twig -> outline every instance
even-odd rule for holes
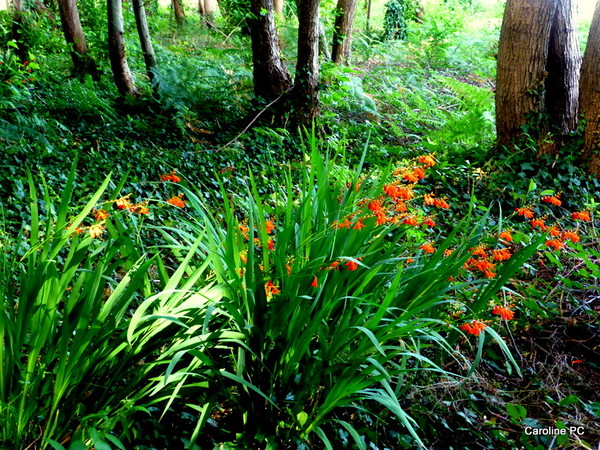
[[[260,111],[258,113],[242,131],[234,138],[223,146],[222,148],[225,148],[239,139],[256,121],[257,119],[275,103],[285,94],[291,90],[289,89],[282,93],[275,99],[268,104]]]

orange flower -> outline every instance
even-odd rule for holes
[[[423,155],[418,158],[418,162],[423,164],[427,167],[431,167],[435,165],[436,163],[435,158],[431,155]]]
[[[91,226],[90,226],[88,230],[91,237],[93,238],[97,238],[101,236],[105,230],[103,226],[99,224],[95,224]]]
[[[535,219],[531,221],[530,222],[531,228],[532,230],[536,228],[537,227],[541,229],[542,230],[546,230],[547,228],[547,227],[542,219]]]
[[[555,206],[560,206],[562,203],[563,202],[559,199],[560,195],[561,194],[558,194],[554,196],[544,196],[540,199],[544,202],[549,203]]]
[[[511,233],[507,231],[505,231],[500,233],[499,238],[504,240],[508,242],[512,242],[513,240]]]
[[[376,213],[380,211],[382,211],[383,208],[381,202],[378,200],[374,200],[370,202],[369,201],[368,207],[370,210]]]
[[[312,287],[318,287],[318,279],[315,275],[311,284]]]
[[[347,265],[348,270],[353,271],[358,269],[358,264],[354,261],[350,260],[345,263],[346,267]]]
[[[332,226],[337,229],[346,228],[350,228],[352,224],[351,223],[347,217],[343,222],[339,223],[337,221],[333,223],[333,225]]]
[[[406,263],[409,264],[414,262],[415,260],[411,257],[410,257],[406,259]]]
[[[435,198],[434,201],[434,206],[440,208],[445,209],[449,209],[450,207],[450,205],[443,199]]]
[[[268,245],[268,249],[272,251],[275,249],[275,240],[273,239],[269,239],[267,243]]]
[[[102,209],[98,210],[94,210],[93,216],[96,220],[101,221],[107,219],[110,215],[106,210]]]
[[[404,212],[408,211],[408,208],[404,201],[397,199],[395,199],[395,211],[398,212]]]
[[[248,226],[244,224],[240,224],[239,227],[240,231],[241,231],[243,236],[247,239],[248,239],[249,226],[248,228]]]
[[[426,175],[425,176],[425,171],[422,167],[418,167],[413,170],[413,174],[419,179],[424,179]]]
[[[567,240],[569,240],[575,243],[579,242],[580,240],[580,238],[575,231],[566,231],[562,233],[562,239]]]
[[[522,207],[524,208],[517,208],[516,211],[517,215],[523,216],[526,218],[531,218],[534,216],[534,212],[529,208]]]
[[[560,236],[561,233],[558,227],[559,226],[552,226],[549,230],[549,235],[553,237],[557,237]]]
[[[423,224],[428,226],[429,227],[435,227],[436,225],[435,221],[430,217],[428,217],[423,220]]]
[[[397,185],[393,184],[388,184],[383,186],[383,189],[384,193],[390,197],[395,198],[399,197],[400,193],[400,189]]]
[[[409,187],[401,187],[400,189],[399,187],[397,193],[399,198],[406,201],[411,199],[412,198],[414,194],[411,188]]]
[[[433,194],[424,194],[423,198],[425,206],[426,205],[431,206],[435,204],[435,195]]]
[[[493,306],[495,307],[491,310],[492,314],[498,315],[504,320],[510,320],[514,318],[514,311],[512,311],[509,307],[505,306]]]
[[[435,248],[429,243],[427,243],[420,246],[421,251],[422,250],[426,253],[428,254],[435,253]]]
[[[247,251],[243,251],[245,252],[240,252],[239,256],[241,261],[245,264],[247,263]]]
[[[555,250],[559,250],[563,248],[564,248],[565,244],[559,239],[553,239],[545,242],[546,245],[551,248]]]
[[[507,248],[502,248],[504,249],[494,250],[492,252],[493,254],[493,258],[498,261],[503,261],[508,260],[512,256],[510,250]]]
[[[129,200],[129,196],[131,195],[126,195],[128,196],[120,198],[116,200],[115,201],[115,205],[118,209],[122,209],[122,210],[130,207],[131,206],[131,202]]]
[[[465,331],[470,334],[477,336],[479,336],[482,331],[486,328],[486,326],[483,322],[475,320],[470,323],[471,324],[467,323],[463,324],[459,328],[464,331]]]
[[[339,270],[339,266],[340,262],[338,261],[333,261],[328,268],[330,270]]]
[[[454,249],[452,249],[448,248],[444,250],[443,256],[446,257],[450,256],[451,255],[454,253]]]
[[[402,223],[411,226],[416,226],[418,225],[418,221],[416,217],[412,216],[409,216],[405,218]]]
[[[574,212],[572,213],[572,217],[574,220],[591,221],[591,219],[590,215],[588,211],[582,211],[580,212]]]
[[[486,251],[485,253],[486,246],[484,245],[480,245],[475,248],[470,249],[472,255],[474,256],[478,256],[482,258],[486,258],[487,256]]]
[[[274,285],[273,281],[268,281],[265,285],[265,291],[267,298],[269,298],[281,292],[278,285]]]
[[[161,181],[170,181],[174,183],[177,183],[181,181],[180,176],[179,178],[176,174],[176,170],[174,170],[168,174],[161,175]]]
[[[381,225],[385,224],[388,220],[388,219],[383,211],[380,211],[376,213],[377,220],[376,221],[376,225]]]
[[[353,229],[357,229],[359,230],[365,227],[365,224],[364,224],[362,219],[358,219],[360,220],[357,220],[353,227]]]
[[[265,223],[266,231],[267,234],[271,234],[275,229],[275,226],[273,222],[269,220],[268,219]]]
[[[145,214],[145,215],[149,214],[149,208],[142,204],[135,204],[137,205],[132,205],[129,209],[131,212],[139,214]]]
[[[186,202],[181,199],[181,196],[176,197],[174,196],[167,200],[167,203],[179,208],[182,208],[186,206]]]

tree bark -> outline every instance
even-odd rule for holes
[[[69,43],[71,56],[73,62],[74,72],[77,75],[89,74],[96,79],[100,76],[95,62],[88,53],[88,48],[85,36],[82,28],[76,0],[59,0],[58,4],[61,23],[66,42]]]
[[[508,144],[522,134],[522,126],[531,121],[531,115],[543,115],[544,95],[544,85],[547,74],[546,65],[552,20],[556,7],[556,0],[507,0],[501,30],[498,55],[496,91],[496,125],[499,144]]]
[[[353,25],[358,0],[338,0],[337,6],[335,12],[336,16],[333,34],[332,59],[335,64],[346,64],[350,56]]]
[[[253,0],[251,4],[251,12],[253,17],[249,20],[252,49],[254,90],[255,96],[270,100],[274,99],[290,88],[291,84],[290,76],[280,57],[277,34],[275,25],[273,0]]]
[[[274,11],[277,16],[281,18],[283,15],[284,4],[284,0],[274,0]]]
[[[586,121],[586,125],[584,135],[584,141],[583,156],[588,159],[588,171],[596,176],[600,176],[600,2],[597,2],[591,25],[581,70],[580,89],[580,107]]]
[[[182,25],[184,23],[185,19],[185,15],[184,11],[183,6],[180,0],[172,0],[172,5],[176,22],[178,25]]]
[[[13,18],[11,30],[11,37],[16,43],[15,53],[20,62],[23,63],[28,60],[29,50],[27,43],[26,44],[22,30],[25,25],[24,16],[25,8],[24,10],[23,0],[13,0]]]
[[[132,2],[138,34],[148,76],[154,93],[156,94],[158,86],[156,77],[158,66],[150,35],[147,21],[145,8],[143,0],[132,0]]]
[[[299,22],[298,37],[298,51],[295,81],[292,95],[295,109],[293,116],[298,123],[308,123],[318,114],[319,47],[319,0],[298,0],[298,18]]]
[[[126,95],[135,96],[138,94],[138,89],[135,83],[127,62],[124,38],[124,23],[122,11],[122,0],[107,0],[108,30],[108,41],[109,57],[115,83],[120,94],[124,96]]]
[[[559,135],[565,135],[577,128],[579,99],[579,82],[582,59],[578,33],[576,25],[576,4],[574,0],[558,0],[557,6],[551,29],[548,57],[546,68],[548,75],[546,81],[546,106],[550,123],[550,130]]]

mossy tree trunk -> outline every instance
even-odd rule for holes
[[[185,19],[185,15],[183,7],[181,0],[171,0],[173,10],[176,22],[178,25],[182,25],[184,23]]]
[[[13,0],[13,14],[11,30],[11,39],[15,40],[16,46],[14,52],[21,63],[26,62],[29,58],[29,49],[25,40],[23,30],[25,26],[25,9],[23,0]]]
[[[318,92],[319,70],[319,0],[298,0],[298,18],[299,22],[298,37],[298,51],[295,81],[292,95],[293,101],[293,115],[297,123],[308,123],[317,115],[319,97]]]
[[[124,23],[122,11],[122,0],[107,0],[108,30],[108,41],[109,57],[114,80],[120,94],[124,96],[126,95],[135,96],[138,94],[138,90],[127,62],[124,37]]]
[[[351,47],[353,24],[358,0],[338,0],[335,12],[336,16],[333,33],[332,58],[333,62],[337,64],[347,63],[351,52]]]
[[[81,24],[78,8],[75,0],[59,0],[58,5],[61,23],[66,42],[71,46],[70,51],[75,75],[91,74],[93,78],[98,78],[99,74],[97,66],[95,62],[89,54],[87,43]]]
[[[544,109],[544,84],[547,76],[546,63],[552,20],[556,7],[556,0],[508,0],[506,4],[500,36],[497,66],[496,97],[496,123],[498,144],[508,144],[522,135],[522,126],[531,121],[532,115],[542,116]]]
[[[252,17],[249,21],[252,48],[254,92],[256,96],[268,100],[275,99],[291,87],[291,78],[280,56],[277,33],[275,25],[273,0],[252,0],[251,7]]]
[[[146,12],[143,0],[132,0],[133,7],[139,39],[144,58],[147,73],[154,93],[156,94],[158,89],[157,80],[157,76],[158,65],[151,39],[146,16]]]
[[[600,2],[597,2],[582,63],[580,86],[580,106],[586,122],[584,138],[584,144],[583,155],[588,161],[588,171],[596,176],[600,176]]]

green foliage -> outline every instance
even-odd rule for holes
[[[407,38],[408,21],[412,19],[414,14],[414,6],[411,0],[390,0],[385,4],[386,12],[385,10],[384,22],[383,39],[386,40],[390,39],[403,40]]]

